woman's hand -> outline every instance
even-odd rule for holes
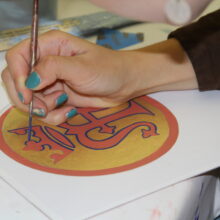
[[[159,91],[168,90],[193,89],[198,87],[194,71],[190,62],[184,51],[176,40],[172,39],[137,50],[129,51],[115,51],[101,47],[84,40],[59,31],[51,31],[39,37],[38,60],[37,64],[29,76],[29,62],[30,58],[29,49],[29,40],[24,41],[8,51],[6,58],[8,65],[1,75],[10,97],[15,105],[22,110],[27,112],[29,104],[33,95],[34,105],[33,113],[41,117],[43,121],[53,124],[58,124],[64,122],[68,118],[76,115],[76,107],[108,107],[120,104],[132,98],[145,94]]]
[[[2,77],[10,97],[16,106],[24,111],[28,111],[28,105],[32,98],[32,90],[34,93],[34,115],[42,116],[44,121],[54,124],[60,123],[76,113],[75,107],[104,107],[113,106],[124,102],[133,97],[134,88],[133,84],[135,80],[130,73],[128,64],[135,61],[125,52],[119,52],[104,48],[68,34],[58,31],[51,31],[39,37],[38,60],[37,64],[29,76],[29,61],[30,57],[29,50],[29,40],[24,41],[8,51],[6,58],[8,66],[2,73]]]

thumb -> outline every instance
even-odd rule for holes
[[[75,57],[55,56],[48,56],[41,59],[34,68],[34,69],[28,77],[25,83],[26,87],[32,90],[40,90],[52,84],[58,80],[71,81],[74,79],[74,73],[78,72],[77,69],[80,69],[77,60],[78,60],[76,56]]]

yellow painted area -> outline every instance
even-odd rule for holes
[[[16,109],[12,109],[6,117],[3,126],[3,132],[4,140],[11,149],[19,155],[35,163],[46,167],[50,167],[67,170],[97,170],[118,167],[133,163],[148,157],[159,149],[165,142],[169,135],[169,125],[165,116],[160,110],[140,98],[135,101],[154,113],[154,115],[141,114],[132,116],[109,123],[108,126],[116,126],[116,132],[134,122],[143,121],[151,122],[157,125],[159,135],[143,139],[141,129],[147,129],[144,126],[136,128],[120,143],[116,146],[109,149],[98,150],[90,149],[80,145],[77,141],[75,135],[67,136],[73,143],[75,145],[75,149],[63,159],[56,163],[49,156],[56,153],[58,154],[62,154],[62,146],[60,150],[51,150],[47,149],[43,151],[23,151],[24,143],[27,138],[27,135],[17,135],[6,131],[24,127],[27,127],[28,115],[23,113],[22,113]],[[126,108],[127,104],[110,109],[102,110],[104,111],[93,113],[98,118],[117,112]],[[91,138],[98,140],[102,140],[106,138],[110,138],[113,134],[99,133],[97,128],[88,133]],[[81,116],[79,115],[68,121],[72,124],[77,124],[77,125],[85,123],[87,121]],[[63,134],[65,129],[54,126],[47,125]],[[45,123],[44,123],[35,119],[33,121],[33,125],[38,125],[45,126]]]

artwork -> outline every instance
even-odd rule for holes
[[[144,165],[157,159],[169,150],[176,141],[178,133],[178,127],[176,119],[166,107],[149,97],[143,96],[130,101],[118,107],[101,109],[91,108],[78,108],[78,115],[68,121],[57,126],[46,124],[36,119],[33,120],[32,137],[31,141],[27,142],[27,128],[28,115],[14,108],[10,109],[3,114],[0,119],[0,146],[2,151],[15,160],[27,166],[37,169],[58,174],[83,176],[111,174],[135,168]]]

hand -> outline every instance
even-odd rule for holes
[[[75,107],[108,107],[120,104],[132,98],[149,93],[167,90],[174,90],[193,89],[198,87],[194,71],[192,65],[184,51],[178,42],[174,39],[167,40],[141,49],[129,51],[115,51],[101,47],[84,40],[59,31],[51,31],[39,37],[38,62],[31,74],[29,76],[29,40],[24,41],[8,51],[6,58],[8,65],[2,74],[2,78],[5,84],[10,97],[17,107],[24,111],[28,112],[28,107],[33,95],[34,105],[34,113],[39,116],[42,116],[42,120],[48,123],[57,124],[64,122],[68,118],[76,114]]]
[[[27,112],[33,94],[34,106],[34,114],[41,116],[43,121],[53,124],[59,124],[76,113],[75,107],[107,107],[117,105],[124,102],[133,97],[135,77],[129,73],[131,69],[128,64],[134,62],[128,52],[119,52],[104,48],[68,34],[58,31],[51,31],[39,37],[38,62],[34,69],[29,77],[29,61],[30,57],[29,52],[29,40],[24,41],[7,52],[6,59],[8,65],[2,74],[2,77],[10,97],[15,105],[22,110]]]

